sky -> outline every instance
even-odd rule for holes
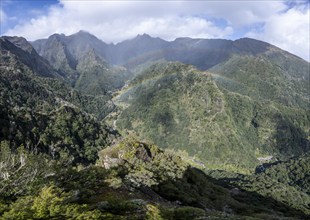
[[[214,0],[198,1],[169,1],[165,0],[155,1],[136,1],[76,0],[0,0],[0,35],[22,36],[31,41],[38,39],[46,38],[55,33],[70,35],[82,30],[87,31],[107,43],[117,43],[144,33],[170,41],[179,37],[237,39],[244,37],[249,37],[265,41],[299,56],[310,62],[310,17],[309,0],[248,0],[238,1],[228,0],[218,1]]]

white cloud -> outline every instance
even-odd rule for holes
[[[301,6],[297,6],[288,10],[288,11],[270,17],[263,27],[262,31],[251,30],[248,34],[247,32],[247,36],[266,41],[301,57],[306,60],[310,61],[310,56],[309,51],[310,47],[309,43],[310,39],[310,26],[309,22],[310,16],[310,12],[309,7],[305,7],[305,5]]]
[[[5,12],[1,9],[0,10],[0,24],[2,24],[6,23],[7,19],[7,16]]]
[[[165,2],[119,1],[61,1],[59,6],[51,7],[47,15],[38,17],[27,22],[16,26],[5,33],[7,35],[20,35],[25,37],[29,40],[34,40],[40,38],[44,38],[54,33],[72,34],[80,30],[86,30],[94,34],[106,42],[118,42],[135,36],[142,33],[147,33],[153,36],[160,37],[169,40],[182,36],[196,37],[222,38],[227,37],[233,33],[233,28],[227,25],[224,27],[218,27],[210,21],[197,15],[192,15],[192,11],[198,10],[197,4],[194,8],[189,2],[177,2],[169,1]],[[200,5],[201,1],[196,3]]]
[[[300,11],[300,7],[304,7],[305,4],[296,4],[290,11],[284,1],[94,1],[76,1],[60,0],[59,4],[51,7],[46,15],[39,16],[16,26],[6,32],[5,35],[20,35],[25,37],[29,40],[33,40],[41,38],[45,38],[54,33],[63,33],[67,35],[72,34],[80,30],[85,30],[95,35],[106,42],[117,42],[134,37],[138,34],[147,33],[155,37],[160,37],[167,40],[171,40],[177,37],[185,36],[196,38],[230,38],[236,34],[241,30],[247,30],[260,24],[264,28],[261,30],[253,30],[247,35],[254,37],[270,42],[299,55],[305,58],[307,49],[306,45],[307,39],[306,26],[310,24],[305,19],[305,14]],[[290,19],[295,19],[293,26]]]
[[[214,1],[204,2],[202,1],[192,5],[191,2],[188,2],[187,8],[191,8],[191,13],[204,13],[210,16],[221,18],[225,19],[229,24],[235,27],[238,27],[250,25],[254,23],[267,21],[269,17],[286,9],[287,6],[281,1],[258,1],[260,0],[252,1],[228,1]]]
[[[71,34],[82,29],[91,32],[107,42],[116,42],[133,37],[140,33],[147,33],[167,39],[172,39],[180,36],[199,37],[221,38],[228,37],[233,33],[234,26],[247,25],[261,20],[262,16],[265,19],[276,11],[282,10],[283,6],[278,2],[267,2],[262,5],[255,2],[236,1],[232,3],[211,1],[69,1],[61,0],[58,6],[51,7],[47,15],[42,16],[17,26],[6,32],[7,35],[21,35],[30,40],[47,37],[56,32]],[[226,20],[228,24],[218,27],[205,17],[212,18],[220,18]]]

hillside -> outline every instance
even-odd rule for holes
[[[185,151],[201,160],[210,168],[217,168],[247,172],[254,169],[259,163],[258,157],[264,157],[270,155],[275,159],[286,159],[294,155],[299,155],[310,150],[308,137],[309,125],[308,111],[301,108],[292,108],[267,99],[261,99],[230,91],[217,81],[225,76],[216,77],[213,73],[199,71],[193,67],[179,63],[159,63],[151,66],[133,80],[130,84],[113,99],[122,109],[116,120],[116,126],[121,130],[131,130],[136,132],[140,137],[153,142],[162,147]],[[244,84],[245,89],[253,91],[248,85]],[[302,104],[306,105],[305,99]]]
[[[100,159],[95,166],[90,166],[79,171],[75,169],[63,169],[59,172],[41,179],[40,183],[36,183],[36,187],[32,186],[32,193],[18,198],[8,206],[4,202],[0,203],[0,210],[3,219],[17,218],[21,219],[34,218],[74,219],[78,218],[105,219],[185,219],[191,218],[196,219],[206,218],[211,219],[225,218],[232,219],[272,219],[276,218],[287,219],[299,219],[306,218],[307,211],[298,206],[298,210],[291,209],[284,203],[252,193],[224,187],[198,169],[192,167],[176,155],[160,150],[157,146],[139,142],[132,138],[128,138],[100,152]],[[310,198],[303,194],[305,205]],[[291,195],[299,195],[296,191]]]
[[[76,164],[80,163],[85,164],[93,163],[97,158],[97,151],[112,142],[113,137],[117,136],[117,132],[109,128],[95,119],[90,113],[97,114],[106,114],[109,110],[109,100],[103,97],[98,97],[84,96],[69,87],[59,75],[54,75],[54,70],[46,62],[48,72],[41,73],[35,62],[29,65],[28,61],[40,59],[35,52],[29,53],[22,48],[14,45],[20,41],[16,40],[13,43],[4,38],[1,38],[1,72],[0,87],[1,91],[0,102],[0,119],[1,125],[0,136],[1,146],[7,146],[12,153],[16,153],[24,149],[35,154],[41,153],[47,156],[47,158],[62,161],[66,164]],[[8,158],[3,157],[2,168],[11,163],[16,163]],[[14,169],[4,176],[14,175]],[[26,49],[32,51],[30,43]],[[18,39],[23,43],[23,39]],[[95,108],[99,105],[100,109]]]
[[[287,161],[278,162],[274,164],[267,164],[261,165],[264,167],[263,172],[259,168],[258,171],[259,175],[267,176],[279,182],[293,186],[299,190],[304,192],[310,195],[310,182],[309,157],[309,153],[300,157],[296,157],[291,159]]]
[[[9,57],[14,56],[14,57],[18,57],[19,61],[25,65],[33,70],[35,74],[43,76],[56,77],[57,73],[53,70],[47,61],[45,60],[40,56],[38,54],[35,50],[27,40],[21,37],[2,37],[0,38],[1,48],[1,55],[2,63],[1,61],[2,66],[3,66],[2,62],[10,62]],[[8,54],[8,50],[9,51],[13,54]],[[13,62],[15,61],[10,61]]]
[[[309,206],[307,205],[309,200],[309,174],[310,176],[309,167],[309,153],[300,157],[296,157],[289,160],[272,163],[266,163],[257,168],[257,174],[249,175],[244,175],[228,173],[224,171],[208,171],[207,174],[215,178],[225,186],[235,187],[250,192],[255,192],[261,195],[273,198],[278,201],[280,201],[289,206],[297,209],[304,210],[309,216]]]
[[[214,77],[219,85],[227,90],[251,97],[256,100],[263,101],[270,101],[294,108],[300,108],[307,109],[309,106],[310,87],[308,70],[309,65],[305,62],[298,63],[299,60],[293,59],[290,57],[286,59],[286,62],[291,64],[290,68],[286,68],[277,62],[270,59],[262,55],[259,56],[234,56],[226,62],[219,64],[208,70],[213,73],[217,73]],[[295,65],[299,68],[293,66]]]

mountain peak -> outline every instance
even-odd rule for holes
[[[139,34],[138,33],[137,37],[141,37],[146,38],[144,37],[151,38],[151,36],[145,33],[141,34],[143,35]]]
[[[84,30],[81,30],[76,33],[74,34],[77,35],[90,35],[95,36],[93,35],[88,32]]]
[[[80,31],[74,34],[67,36],[67,40],[72,41],[72,40],[77,42],[74,43],[83,44],[106,44],[101,40],[99,39],[94,35],[86,31],[82,30],[80,30]],[[98,43],[99,42],[101,43]]]
[[[145,33],[141,34],[143,35],[139,34],[137,35],[135,39],[141,40],[142,38],[142,40],[145,39],[152,39],[154,38],[149,35]]]
[[[259,54],[264,53],[268,50],[271,45],[269,43],[254,39],[250,38],[240,38],[242,39],[235,40],[233,43],[233,44],[238,51],[245,53],[243,52],[249,53],[255,55]]]
[[[96,36],[86,31],[82,30],[81,30],[77,32],[76,33],[71,35],[71,36],[75,36],[86,37],[94,38],[98,39]]]
[[[13,36],[14,37],[8,36],[4,36],[3,38],[9,41],[14,44],[14,45],[27,52],[30,53],[33,51],[33,47],[31,45],[25,38],[21,37]]]
[[[254,44],[265,45],[266,47],[266,45],[270,46],[272,45],[268,43],[263,41],[247,37],[243,37],[245,38],[241,38],[234,41],[235,42],[241,42],[245,43]]]
[[[45,77],[54,77],[56,76],[51,67],[47,62],[47,61],[42,58],[25,38],[21,37],[15,37],[4,36],[0,37],[1,41],[0,40],[1,48],[0,46],[1,52],[0,50],[1,57],[10,57],[14,59],[18,63],[24,65],[28,67],[36,74]],[[10,62],[6,63],[5,59],[1,59],[1,65],[6,65],[10,66],[15,67],[15,62]],[[3,53],[3,51],[9,51],[9,53]],[[11,55],[14,54],[14,56]]]
[[[64,34],[61,34],[55,33],[49,37],[48,40],[56,41],[60,41],[66,37]]]

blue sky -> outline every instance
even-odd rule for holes
[[[89,1],[73,0],[1,0],[1,27],[0,31],[1,35],[12,35],[23,36],[29,40],[34,40],[47,37],[54,33],[62,33],[69,35],[81,30],[85,30],[95,35],[107,43],[115,43],[134,37],[138,34],[147,33],[154,37],[160,37],[166,40],[173,40],[178,37],[237,39],[243,37],[250,37],[266,41],[301,57],[309,61],[309,1],[304,0],[296,1],[259,0],[253,1],[139,1],[103,1],[95,0]]]
[[[5,18],[3,18],[7,21],[1,23],[1,28],[0,30],[2,35],[7,31],[17,25],[36,17],[41,16],[47,13],[50,6],[57,4],[58,4],[58,0],[37,0],[33,1],[27,0],[2,0],[0,1],[1,7],[1,15],[2,17],[4,12],[5,14]]]

